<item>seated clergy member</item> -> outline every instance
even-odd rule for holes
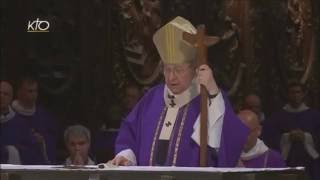
[[[118,135],[115,146],[116,156],[111,162],[116,165],[163,166],[187,166],[192,167],[199,166],[200,123],[199,119],[200,107],[200,103],[199,88],[200,84],[204,85],[209,95],[208,104],[208,166],[229,167],[235,167],[237,163],[248,133],[248,129],[244,125],[235,115],[225,94],[217,85],[211,69],[208,65],[201,65],[197,70],[196,61],[196,48],[184,41],[182,37],[183,32],[187,32],[195,34],[196,30],[190,22],[181,17],[177,17],[172,21],[165,25],[156,32],[153,39],[162,60],[165,83],[157,85],[149,90],[136,105],[123,122]]]
[[[81,166],[86,165],[94,165],[95,163],[89,156],[89,151],[91,142],[91,138],[90,131],[85,127],[81,125],[75,125],[68,127],[65,131],[64,136],[65,144],[69,153],[69,156],[66,160],[65,164],[68,165],[77,165]]]
[[[263,126],[263,137],[265,142],[271,147],[280,151],[286,162],[289,167],[301,166],[306,167],[306,171],[312,180],[320,180],[320,113],[317,109],[306,106],[305,99],[307,88],[297,80],[288,82],[287,89],[287,104],[285,104],[283,108],[273,113],[265,122]]]
[[[16,99],[12,103],[12,107],[16,114],[16,118],[18,118],[25,123],[19,127],[29,134],[28,140],[28,144],[25,148],[21,153],[21,158],[24,164],[34,165],[37,164],[56,164],[56,152],[57,148],[56,143],[59,130],[56,119],[54,117],[47,109],[38,102],[38,94],[39,85],[37,79],[37,75],[32,72],[24,72],[20,77],[17,82],[17,95]]]
[[[21,120],[17,119],[13,110],[10,105],[12,101],[13,95],[13,88],[9,81],[4,80],[0,80],[0,135],[1,149],[0,164],[21,164],[20,153],[18,152],[22,150],[24,137],[26,134],[20,133],[22,132],[20,128]]]
[[[277,152],[268,148],[258,137],[260,136],[261,132],[261,126],[259,123],[258,117],[255,113],[250,110],[243,110],[238,113],[238,116],[245,125],[249,128],[250,132],[247,139],[247,143],[245,144],[239,160],[238,166],[242,167],[255,168],[280,167],[284,167],[285,163],[281,155]]]

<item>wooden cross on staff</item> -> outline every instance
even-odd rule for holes
[[[206,36],[206,32],[205,27],[204,25],[199,25],[197,28],[197,32],[196,34],[192,34],[185,32],[183,34],[183,39],[197,48],[197,59],[198,67],[203,64],[207,64],[207,47],[211,45],[213,45],[219,42],[221,38],[212,36]],[[204,85],[201,85],[200,93],[201,97],[201,101],[200,110],[201,108],[200,117],[200,166],[202,167],[206,167],[207,165],[207,144],[208,132],[207,128],[208,110],[207,104],[208,100],[208,93]]]

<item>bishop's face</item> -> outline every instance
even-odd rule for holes
[[[163,71],[165,79],[165,82],[169,89],[175,94],[180,94],[186,90],[190,85],[195,75],[195,70],[191,64],[189,63],[184,63],[180,64],[164,64]]]

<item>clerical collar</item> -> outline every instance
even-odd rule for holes
[[[36,106],[34,106],[31,108],[26,108],[22,106],[18,100],[14,100],[12,103],[12,106],[14,110],[20,114],[27,116],[31,116],[35,113],[36,109]]]
[[[295,113],[301,112],[309,109],[309,107],[304,103],[303,103],[297,108],[295,108],[290,105],[291,104],[286,104],[283,108],[284,110],[288,112]]]
[[[1,114],[0,119],[0,123],[4,123],[12,119],[15,115],[15,113],[11,107],[10,105],[9,107],[9,112],[6,114]]]
[[[193,99],[200,94],[199,88],[198,87],[198,83],[197,85],[196,80],[192,80],[191,84],[188,89],[187,89],[183,92],[182,93],[177,95],[173,93],[172,92],[167,86],[168,85],[165,85],[164,94],[164,98],[166,106],[170,108],[179,108],[185,105],[191,101]]]
[[[256,145],[247,152],[242,152],[240,156],[241,160],[244,160],[245,161],[253,159],[259,156],[269,150],[269,149],[264,143],[264,142],[259,139],[257,139],[257,141]]]

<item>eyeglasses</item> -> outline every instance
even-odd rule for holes
[[[190,68],[191,66],[187,64],[188,65],[182,65],[172,66],[174,65],[170,66],[165,66],[163,67],[163,71],[164,75],[169,75],[170,73],[174,73],[173,74],[178,76],[181,75],[182,75],[189,71],[192,68]]]

